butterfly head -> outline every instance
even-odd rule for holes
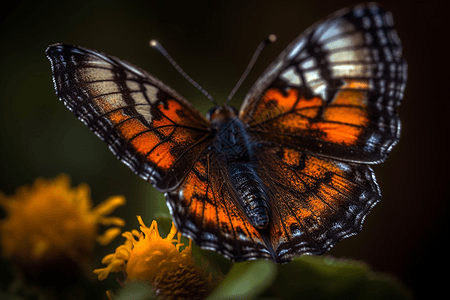
[[[230,120],[238,117],[238,111],[235,107],[224,105],[225,106],[220,105],[214,107],[210,109],[206,115],[207,120],[210,121],[213,127],[218,126]]]

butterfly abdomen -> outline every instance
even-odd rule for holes
[[[235,199],[241,207],[249,222],[255,227],[261,229],[266,228],[269,221],[268,199],[265,185],[256,172],[255,158],[253,149],[254,145],[251,135],[247,131],[245,126],[235,113],[235,110],[229,107],[219,107],[211,111],[211,120],[213,127],[216,131],[216,139],[214,145],[216,153],[220,153],[220,159],[225,167],[227,176]]]
[[[260,178],[256,173],[251,163],[232,163],[227,168],[228,173],[236,198],[246,215],[251,224],[257,228],[262,229],[266,227],[269,221],[268,204],[267,194],[265,188]]]

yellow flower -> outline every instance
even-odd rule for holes
[[[98,225],[112,226],[125,226],[124,220],[116,217],[105,217],[117,207],[125,204],[124,196],[113,196],[94,208],[90,196],[90,190],[87,184],[81,184],[75,188],[71,188],[69,176],[62,174],[50,181],[40,178],[36,179],[32,186],[23,186],[17,189],[16,194],[8,197],[0,192],[0,204],[6,211],[7,217],[0,221],[0,239],[3,257],[10,259],[23,265],[41,265],[61,259],[68,258],[80,264],[84,264],[85,260],[90,256],[96,241],[104,245],[120,234],[121,230],[117,227],[109,228],[103,235],[98,235]]]
[[[105,268],[94,270],[100,280],[104,280],[108,276],[110,272],[117,272],[122,271],[126,277],[125,283],[148,283],[154,290],[159,299],[201,299],[205,296],[210,278],[206,278],[204,270],[196,265],[192,257],[192,241],[189,239],[189,245],[180,252],[180,247],[185,246],[181,241],[181,235],[172,223],[172,227],[166,238],[162,238],[159,234],[156,221],[153,221],[149,228],[143,223],[142,218],[138,216],[141,232],[134,230],[122,234],[126,239],[125,243],[117,248],[114,254],[110,254],[104,257],[102,263],[109,265]]]

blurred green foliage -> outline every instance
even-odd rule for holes
[[[286,299],[349,299],[412,299],[411,294],[394,279],[390,276],[372,272],[364,263],[350,260],[336,259],[329,256],[314,257],[310,256],[304,256],[284,265],[277,265],[271,262],[263,260],[235,263],[227,276],[213,292],[207,300],[252,299]]]

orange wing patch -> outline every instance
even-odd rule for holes
[[[301,153],[292,149],[291,149],[288,148],[283,151],[283,161],[288,165],[292,167],[299,166],[301,162]]]
[[[279,194],[275,199],[292,199],[287,201],[290,208],[285,211],[293,211],[293,215],[297,217],[297,222],[302,222],[306,217],[315,216],[319,216],[322,218],[328,214],[333,212],[333,207],[338,207],[345,198],[343,191],[351,190],[350,183],[340,179],[345,177],[345,173],[337,167],[334,163],[311,156],[307,157],[301,152],[291,149],[286,149],[280,161],[275,161],[273,157],[270,163],[274,169],[276,164],[280,165],[276,169],[278,180],[282,181],[286,191],[298,191],[299,195],[295,195],[295,199],[289,192],[283,194]],[[297,162],[296,163],[293,169],[293,162]],[[281,207],[286,204],[280,203]],[[299,166],[304,167],[299,170]],[[292,160],[293,156],[297,159]],[[272,179],[267,178],[268,182]],[[301,158],[303,162],[299,162]]]
[[[254,112],[250,123],[252,130],[258,134],[269,134],[271,139],[280,143],[293,146],[299,143],[299,147],[306,146],[299,141],[303,139],[312,139],[344,146],[354,146],[359,142],[369,123],[369,117],[367,109],[368,91],[371,88],[366,80],[348,80],[327,104],[319,95],[308,99],[297,88],[290,88],[283,92],[277,88],[271,88],[265,93]]]
[[[257,109],[253,115],[252,120],[249,124],[253,125],[266,122],[272,119],[282,117],[283,121],[278,123],[280,130],[299,129],[306,129],[309,125],[309,119],[317,117],[320,108],[323,104],[323,100],[318,97],[316,97],[309,99],[305,99],[303,95],[299,95],[299,91],[296,89],[289,89],[284,93],[275,87],[266,91]],[[298,113],[294,116],[289,115],[295,111]]]
[[[325,108],[323,114],[323,121],[311,124],[311,129],[318,130],[325,133],[324,140],[336,143],[348,145],[355,145],[364,128],[366,127],[369,122],[367,112],[367,93],[368,85],[367,81],[360,81],[352,80],[347,82],[336,96],[330,105]]]
[[[166,131],[162,136],[167,136],[174,131],[173,122],[171,127],[167,127],[160,131],[155,125],[156,121],[152,124],[156,128],[151,128],[145,125],[136,118],[131,117],[125,114],[124,110],[116,110],[110,112],[107,117],[117,129],[118,132],[124,140],[128,141],[131,146],[135,151],[143,156],[146,156],[148,160],[155,163],[158,167],[166,170],[170,168],[175,160],[175,157],[170,152],[171,147],[173,147],[173,142],[169,141],[162,142],[161,138],[156,134],[156,130],[162,134],[162,131]],[[168,125],[169,122],[162,119],[164,123]]]

